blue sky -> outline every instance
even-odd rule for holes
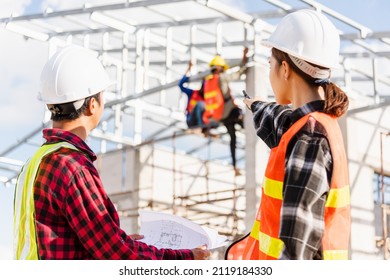
[[[0,61],[0,89],[0,110],[1,114],[0,127],[2,134],[0,141],[0,152],[7,148],[32,130],[39,126],[43,117],[43,106],[35,98],[38,91],[40,71],[47,56],[47,46],[43,43],[31,40],[27,41],[17,35],[0,28],[0,40],[1,44]],[[375,31],[390,31],[390,0],[321,0],[318,1]],[[0,259],[10,259],[12,255],[11,245],[12,241],[12,214],[13,188],[6,188],[0,183]],[[80,7],[82,0],[5,0],[0,2],[0,17],[8,17],[12,12],[21,14],[42,12],[42,7],[49,5],[54,9],[68,7]],[[262,7],[259,0],[245,0],[241,1],[233,0],[222,0],[221,2],[239,7],[245,11],[259,11]],[[300,1],[285,1],[291,3],[305,7]],[[21,155],[21,159],[26,158],[28,155]],[[99,0],[89,1],[94,2]]]
[[[362,24],[376,32],[385,31],[390,30],[390,19],[389,15],[390,7],[390,1],[382,0],[345,0],[341,1],[335,0],[322,0],[318,2],[320,2],[350,18]]]

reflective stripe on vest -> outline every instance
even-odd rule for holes
[[[278,146],[272,149],[270,155],[262,188],[262,198],[251,233],[248,237],[229,247],[230,251],[226,253],[227,259],[278,259],[284,247],[283,241],[278,238],[279,233],[280,213],[283,196],[283,188],[285,156],[288,144],[292,138],[310,118],[313,118],[322,124],[327,132],[333,160],[333,167],[330,188],[325,206],[324,216],[325,228],[322,240],[323,255],[323,259],[348,259],[348,253],[350,229],[350,199],[347,160],[344,149],[342,136],[336,119],[325,114],[316,112],[303,117],[294,124],[283,136]]]
[[[219,81],[219,75],[210,75],[205,78],[204,85],[204,93],[205,111],[203,115],[203,120],[205,124],[209,123],[211,118],[215,121],[220,121],[222,117],[224,109],[224,101],[223,94],[220,88]]]
[[[60,143],[49,144],[41,146],[31,159],[24,165],[22,171],[18,177],[15,189],[14,206],[14,255],[15,259],[35,260],[38,259],[38,249],[36,233],[35,220],[34,189],[34,184],[38,169],[42,159],[47,155],[63,147],[75,150],[78,148],[67,142],[58,142]]]
[[[189,113],[191,113],[195,107],[198,102],[203,100],[203,98],[199,95],[199,91],[197,90],[193,90],[193,92],[189,101],[187,105],[186,111]]]

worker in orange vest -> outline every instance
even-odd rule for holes
[[[247,68],[246,64],[248,59],[247,57],[248,49],[246,46],[243,51],[242,59],[238,71],[228,73],[226,71],[229,67],[225,60],[220,55],[216,55],[209,64],[211,70],[211,74],[205,77],[203,87],[205,107],[205,111],[203,115],[203,122],[207,125],[212,127],[221,123],[225,126],[230,137],[230,148],[232,160],[232,164],[236,175],[241,175],[236,165],[236,131],[235,124],[239,124],[243,128],[243,114],[241,109],[237,106],[231,93],[230,84],[231,81],[237,80],[246,72]]]
[[[276,104],[248,98],[243,101],[252,112],[257,135],[272,149],[270,154],[261,190],[261,202],[251,232],[245,237],[231,245],[226,254],[227,259],[348,259],[350,228],[350,201],[348,167],[342,136],[337,120],[348,110],[348,96],[336,85],[330,81],[331,69],[338,66],[340,41],[338,31],[328,18],[321,13],[313,10],[304,9],[286,15],[269,38],[264,44],[273,49],[270,60],[270,82],[275,95]]]
[[[190,79],[189,75],[192,67],[192,62],[190,61],[187,69],[181,80],[180,80],[178,85],[181,90],[187,97],[187,104],[185,114],[186,112],[186,123],[189,128],[198,128],[202,129],[205,125],[203,121],[203,114],[205,110],[203,91],[203,84],[199,90],[193,89],[185,85]]]

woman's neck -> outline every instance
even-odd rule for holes
[[[291,99],[291,103],[294,110],[310,102],[317,100],[323,100],[324,98],[324,93],[322,87],[311,86],[302,80],[299,83],[292,87]]]

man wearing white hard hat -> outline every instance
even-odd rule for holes
[[[271,149],[262,187],[261,202],[250,234],[230,246],[226,254],[227,259],[320,259],[333,260],[348,259],[349,255],[350,215],[348,166],[341,133],[337,119],[347,111],[348,99],[345,93],[330,80],[331,69],[338,66],[340,41],[338,31],[328,18],[319,12],[304,9],[288,14],[281,21],[274,32],[264,44],[272,49],[269,78],[275,95],[276,103],[246,98],[244,102],[253,113],[254,124],[257,134]]]
[[[80,47],[66,47],[53,55],[45,65],[41,75],[41,90],[39,98],[45,103],[51,112],[53,128],[43,130],[43,136],[46,141],[24,166],[18,178],[15,191],[14,214],[14,251],[16,259],[164,259],[207,259],[210,251],[201,248],[182,250],[158,249],[138,241],[142,236],[137,234],[129,235],[120,228],[118,214],[104,189],[98,173],[93,164],[97,157],[85,142],[89,134],[99,123],[104,107],[103,94],[111,82],[99,60],[89,51]]]

